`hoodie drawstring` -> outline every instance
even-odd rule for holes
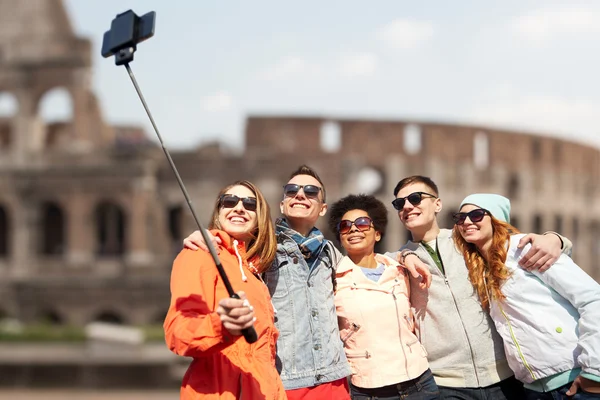
[[[239,265],[240,270],[242,278],[242,281],[247,282],[247,277],[244,272],[243,263],[241,256],[239,253],[238,248],[238,242],[239,241],[235,240],[233,242],[236,255],[238,259]]]

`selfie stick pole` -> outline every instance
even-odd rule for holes
[[[207,246],[228,293],[231,298],[239,299],[239,296],[234,291],[218,256],[215,248],[210,237],[200,222],[185,186],[169,152],[165,146],[157,126],[154,120],[131,68],[128,62],[121,62],[120,65],[124,65],[146,112],[159,141],[163,151],[175,176],[198,228],[201,233],[205,243]],[[253,326],[242,330],[242,334],[248,343],[254,343],[258,338],[257,334]],[[117,59],[127,60],[132,60],[135,47],[121,48],[117,54]]]

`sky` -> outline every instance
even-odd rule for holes
[[[154,135],[124,68],[100,56],[101,40],[115,15],[132,8],[139,16],[152,10],[157,12],[155,37],[140,44],[131,65],[168,147],[190,149],[216,139],[234,148],[242,148],[245,118],[249,115],[312,115],[330,118],[364,118],[459,123],[524,130],[600,146],[598,117],[600,108],[600,53],[597,49],[600,37],[600,1],[537,1],[529,0],[426,2],[391,0],[372,2],[346,0],[287,2],[276,1],[120,0],[64,0],[76,33],[94,41],[94,85],[107,121],[117,124],[141,124]]]

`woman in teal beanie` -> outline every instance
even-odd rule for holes
[[[454,240],[464,255],[469,271],[469,277],[480,298],[483,307],[488,310],[503,341],[508,362],[516,377],[523,382],[527,393],[526,399],[600,399],[600,286],[567,256],[563,254],[550,269],[544,272],[523,270],[518,265],[519,258],[528,251],[528,246],[518,250],[517,245],[522,236],[510,222],[510,201],[505,197],[495,194],[473,194],[463,200],[458,213],[454,214]]]

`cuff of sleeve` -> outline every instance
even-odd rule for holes
[[[561,244],[561,250],[564,249],[564,242],[561,236],[561,235],[556,232],[552,231],[547,231],[546,233],[545,231],[543,235],[552,234],[556,235],[559,239]]]
[[[413,255],[419,258],[418,254],[414,251],[410,250],[409,251],[405,251],[401,253],[400,259],[400,263],[401,265],[405,265],[405,260],[409,255]]]
[[[585,378],[596,382],[600,382],[600,376],[591,374],[589,373],[583,372],[582,371],[580,375]]]

